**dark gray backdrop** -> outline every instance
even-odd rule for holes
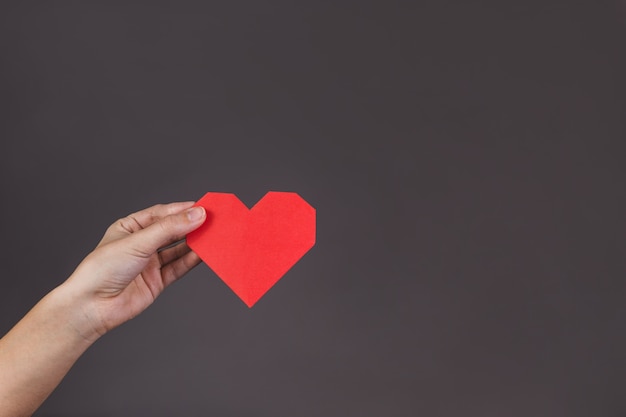
[[[5,1],[0,8],[0,137],[1,173],[0,332],[5,333],[43,295],[67,277],[115,219],[156,203],[200,198],[207,191],[233,192],[251,206],[268,190],[296,191],[318,209],[318,244],[251,311],[203,264],[166,292],[147,312],[101,339],[77,364],[37,415],[42,417],[83,416],[624,416],[626,412],[625,150],[626,128],[626,8],[617,1],[428,1],[342,2],[42,2],[38,6]]]

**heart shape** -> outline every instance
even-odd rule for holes
[[[207,213],[207,219],[203,225],[187,235],[187,244],[250,308],[306,253],[314,246],[316,234],[316,210],[297,194],[289,192],[269,192],[249,210],[234,194],[210,192],[197,201],[195,205],[204,207]]]

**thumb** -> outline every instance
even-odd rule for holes
[[[142,256],[148,257],[155,253],[160,248],[175,242],[181,239],[187,234],[199,227],[206,219],[206,210],[202,207],[196,206],[179,213],[173,214],[160,219],[146,228],[131,234],[126,240],[126,244],[136,252]]]

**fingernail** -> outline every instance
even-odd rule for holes
[[[190,221],[194,222],[199,220],[203,218],[205,214],[205,211],[203,207],[193,207],[187,210],[187,216],[189,220]]]

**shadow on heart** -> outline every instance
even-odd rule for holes
[[[210,227],[211,223],[213,222],[214,214],[211,212],[207,210],[205,210],[206,212],[206,219],[202,225],[201,227],[203,228],[207,228]]]

